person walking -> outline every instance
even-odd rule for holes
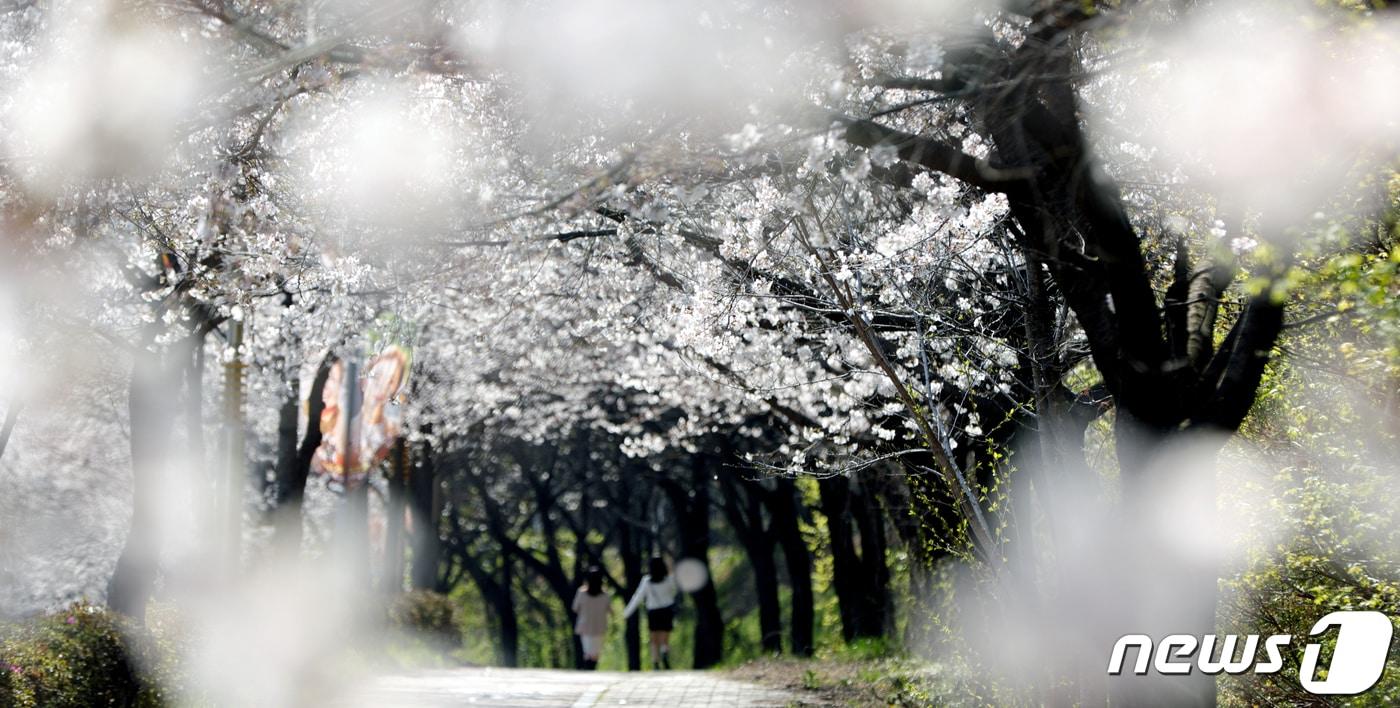
[[[650,653],[654,669],[670,669],[669,654],[669,636],[673,627],[678,588],[663,557],[657,556],[651,559],[648,576],[644,577],[624,611],[624,618],[629,618],[643,602],[645,603],[650,637]]]
[[[577,617],[575,629],[580,638],[584,658],[583,670],[596,670],[597,668],[611,610],[611,595],[603,587],[603,574],[599,566],[590,566],[585,573],[585,583],[578,591],[573,601],[572,608]]]

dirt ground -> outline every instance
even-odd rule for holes
[[[879,706],[918,706],[927,705],[908,666],[893,661],[849,661],[825,659],[804,659],[770,658],[755,660],[726,671],[736,679],[787,690],[797,698],[792,705],[804,707],[854,706],[861,708]]]

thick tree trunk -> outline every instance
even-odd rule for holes
[[[514,598],[514,566],[509,554],[502,554],[500,561],[500,576],[499,585],[500,589],[495,598],[495,606],[499,624],[499,658],[502,665],[508,667],[517,667],[519,660],[519,625]]]
[[[852,481],[842,475],[819,479],[822,510],[827,519],[829,542],[833,565],[832,585],[837,597],[844,641],[850,642],[858,639],[884,636],[889,624],[889,571],[885,559],[885,545],[883,521],[877,508],[871,509],[872,500],[868,494],[852,494]],[[857,531],[859,535],[859,553],[857,549]]]
[[[576,574],[571,578],[560,550],[562,544],[554,514],[556,498],[547,484],[532,484],[536,498],[535,510],[544,536],[545,561],[541,561],[517,544],[512,547],[514,551],[533,565],[555,594],[560,605],[564,608],[566,621],[564,625],[566,641],[571,650],[573,669],[583,669],[584,661],[580,637],[574,633],[578,615],[573,608],[573,600],[578,587]],[[558,461],[557,454],[551,456],[551,462],[545,467],[553,472]],[[579,550],[576,546],[574,568],[575,574],[579,569]]]
[[[688,490],[673,482],[666,487],[679,522],[682,558],[690,558],[700,561],[709,571],[710,523],[710,469],[707,455],[700,453],[693,457]],[[694,641],[694,669],[704,669],[713,666],[722,660],[724,626],[718,603],[717,591],[711,574],[708,573],[703,586],[690,594],[697,613]]]
[[[111,609],[144,623],[146,610],[157,579],[160,550],[159,503],[165,455],[175,417],[175,400],[160,355],[142,348],[135,356],[128,391],[128,403],[130,426],[130,447],[133,476],[133,505],[130,530],[107,589],[107,604]]]
[[[829,549],[832,560],[832,587],[836,595],[844,640],[849,643],[860,636],[863,625],[858,587],[859,559],[856,552],[849,509],[849,480],[843,476],[822,477],[818,482],[822,511],[826,519]]]
[[[274,518],[274,543],[283,553],[295,556],[300,552],[303,530],[302,507],[306,486],[315,452],[322,442],[320,420],[324,407],[323,393],[335,357],[328,353],[320,363],[314,376],[308,396],[307,426],[294,458],[279,457],[279,468],[277,474],[276,508]]]
[[[401,437],[395,444],[391,454],[385,514],[385,543],[381,587],[385,593],[392,596],[402,592],[404,584],[404,520],[406,504],[406,489],[409,466],[407,444]]]
[[[419,464],[414,468],[409,487],[409,502],[414,526],[411,577],[412,588],[419,590],[436,590],[438,585],[439,556],[440,552],[439,521],[435,500],[436,482],[435,468],[431,447],[426,441],[422,448]]]
[[[491,558],[476,555],[463,545],[455,549],[453,557],[457,562],[453,566],[466,572],[471,578],[486,604],[489,617],[496,630],[496,651],[499,664],[508,667],[518,666],[519,646],[519,622],[514,594],[514,564],[510,553],[494,553]]]
[[[955,516],[952,496],[947,487],[923,470],[932,469],[922,465],[918,454],[911,454],[897,466],[898,473],[879,476],[878,491],[884,508],[892,510],[889,518],[909,559],[907,567],[911,592],[903,640],[906,646],[926,647],[932,645],[938,631],[932,602],[936,588],[933,579],[933,568],[950,554],[950,546],[959,541],[956,527],[952,526]]]
[[[763,651],[776,654],[782,652],[782,625],[778,574],[774,556],[775,538],[766,522],[761,497],[763,489],[752,481],[739,479],[734,469],[728,465],[722,465],[718,473],[724,513],[740,541],[752,570],[759,613],[760,639]]]
[[[723,620],[719,607],[716,587],[712,579],[707,578],[706,582],[698,591],[691,593],[697,612],[693,657],[695,670],[706,669],[716,665],[723,659]],[[695,555],[694,550],[687,556],[701,559],[708,569],[708,552],[701,556]]]
[[[1135,598],[1118,608],[1112,634],[1121,635],[1116,627],[1131,627],[1131,632],[1146,634],[1157,640],[1169,634],[1187,634],[1198,637],[1215,632],[1219,569],[1213,551],[1200,545],[1201,525],[1213,524],[1217,515],[1213,460],[1224,437],[1203,437],[1189,432],[1169,433],[1133,426],[1118,426],[1116,441],[1132,450],[1126,455],[1120,453],[1122,496],[1121,517],[1115,527],[1121,531],[1122,566],[1126,572],[1105,578],[1103,583],[1125,598]],[[1114,704],[1142,706],[1213,706],[1217,701],[1215,677],[1193,670],[1189,676],[1164,676],[1154,672],[1139,677],[1129,672],[1107,679],[1109,699]],[[1176,524],[1134,522],[1138,519],[1160,519],[1169,512]],[[1103,635],[1100,644],[1111,647],[1117,636]]]
[[[463,543],[454,549],[453,558],[459,563],[455,564],[470,576],[487,606],[489,617],[497,632],[496,643],[497,659],[501,666],[512,667],[518,666],[519,644],[519,622],[514,594],[514,563],[510,553],[500,552],[477,555],[467,547],[472,542],[458,535],[457,540]],[[460,534],[464,529],[457,525],[456,531]]]
[[[782,622],[777,567],[773,554],[773,543],[745,544],[754,576],[755,588],[757,596],[762,647],[765,652],[777,654],[782,652]]]
[[[642,543],[631,523],[624,518],[619,535],[618,549],[622,558],[627,596],[624,600],[629,599],[640,585],[643,575]],[[628,671],[640,671],[642,667],[641,617],[639,613],[635,613],[625,621],[625,640],[627,656]]]
[[[798,656],[811,656],[814,651],[814,623],[815,615],[811,555],[800,529],[800,503],[796,486],[791,478],[783,477],[776,480],[776,488],[769,497],[769,509],[777,541],[782,547],[791,587],[790,628],[792,653]]]
[[[723,659],[724,622],[718,605],[717,590],[709,559],[711,512],[711,472],[708,458],[693,460],[691,480],[693,496],[687,526],[690,530],[682,556],[696,559],[702,563],[706,571],[705,581],[700,590],[692,594],[697,610],[697,621],[694,650],[694,669],[704,669],[716,665]]]
[[[862,637],[883,637],[894,626],[893,605],[889,588],[890,572],[886,556],[887,544],[883,511],[869,491],[862,486],[855,489],[852,499],[852,507],[860,537],[861,548],[858,603],[859,608],[857,634]]]
[[[278,508],[284,499],[286,490],[291,484],[298,457],[298,420],[300,408],[299,382],[294,379],[284,382],[283,400],[278,409],[277,444],[277,455],[273,472],[272,489],[274,524]]]

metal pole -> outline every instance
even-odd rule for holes
[[[409,464],[409,452],[404,438],[400,437],[395,444],[393,452],[386,507],[386,521],[384,567],[382,586],[385,593],[392,596],[402,592],[404,581],[404,561],[405,557],[403,548],[405,501]]]
[[[229,342],[234,354],[225,367],[225,403],[224,417],[225,435],[224,524],[224,571],[232,577],[237,577],[241,561],[242,498],[246,474],[246,435],[243,418],[244,400],[244,367],[240,352],[244,337],[244,321],[234,319],[231,324]]]
[[[362,402],[359,384],[359,363],[346,356],[342,389],[343,411],[346,421],[345,436],[342,443],[345,452],[344,475],[346,500],[342,527],[339,534],[345,566],[352,586],[359,590],[368,590],[370,585],[368,515],[368,479],[354,480],[358,459],[362,454],[358,416]]]

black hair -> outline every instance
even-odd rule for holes
[[[660,556],[655,556],[650,559],[649,574],[652,582],[659,582],[665,580],[669,573],[668,567],[664,559]]]
[[[601,568],[595,565],[588,568],[585,574],[586,591],[589,595],[596,596],[602,593],[603,587],[603,576]]]

